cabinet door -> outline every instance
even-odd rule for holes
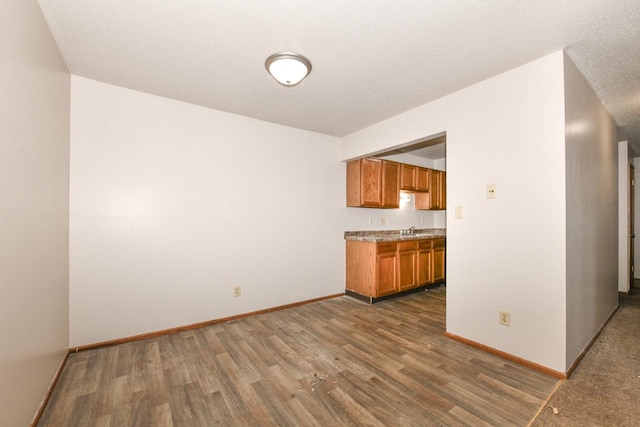
[[[430,170],[426,168],[417,168],[416,175],[416,183],[415,187],[416,191],[420,191],[422,192],[429,191]]]
[[[428,192],[418,192],[416,193],[415,194],[415,209],[418,210],[429,210],[431,205],[430,203],[431,197],[430,199],[431,194]]]
[[[446,173],[443,171],[429,170],[429,191],[426,193],[417,192],[415,198],[415,208],[419,210],[442,210],[446,209]]]
[[[367,159],[361,159],[361,205],[366,206],[382,206],[382,196],[381,192],[382,184],[382,161],[375,159]]]
[[[417,169],[419,169],[415,166],[405,164],[401,164],[401,182],[400,186],[401,190],[416,190]]]
[[[399,208],[400,165],[399,163],[369,158],[352,161],[347,164],[347,206],[350,207]]]
[[[400,165],[401,164],[393,162],[383,161],[382,164],[383,171],[382,180],[382,206],[384,207],[399,208]]]
[[[381,207],[382,203],[382,161],[375,159],[359,159],[347,163],[347,207],[361,207],[365,206],[374,207]]]
[[[396,255],[395,251],[390,253],[379,253],[377,256],[377,288],[376,297],[387,295],[397,292],[396,271]]]
[[[432,170],[430,173],[430,184],[429,195],[430,193],[429,201],[430,209],[441,209],[440,205],[441,203],[441,171]]]
[[[446,172],[441,172],[440,190],[441,194],[440,201],[440,208],[442,209],[446,209]]]
[[[417,254],[417,279],[418,285],[428,284],[433,282],[433,269],[432,240],[419,241],[419,246]]]
[[[436,239],[433,243],[433,281],[440,281],[445,279],[445,250],[444,239]]]
[[[413,241],[411,242],[403,242],[398,244],[398,253],[397,257],[398,263],[398,281],[399,291],[407,290],[417,286],[416,276],[417,268],[417,242]]]

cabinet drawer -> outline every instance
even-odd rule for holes
[[[397,244],[395,243],[377,243],[377,253],[382,253],[395,252],[397,248]]]
[[[432,246],[433,241],[430,239],[428,240],[422,240],[418,242],[418,249],[421,250],[429,250],[433,247]]]
[[[433,242],[433,247],[434,249],[443,248],[445,247],[445,239],[434,239]]]
[[[399,251],[416,250],[418,246],[418,242],[416,241],[405,241],[407,242],[402,242],[398,243],[398,249]]]

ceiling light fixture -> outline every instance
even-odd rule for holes
[[[310,61],[303,56],[295,53],[287,52],[283,52],[270,55],[265,62],[265,66],[267,70],[278,83],[288,87],[295,86],[307,76],[311,72],[312,66]]]

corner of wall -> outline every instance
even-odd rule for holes
[[[629,200],[630,192],[629,180],[630,148],[627,141],[619,141],[618,144],[618,291],[626,293],[630,291],[630,271],[629,258],[630,254],[629,229],[629,225],[628,216],[630,212]]]
[[[0,247],[0,259],[3,294],[0,300],[0,320],[4,325],[0,355],[0,426],[28,425],[41,404],[69,347],[69,228],[69,151],[70,75],[36,1],[8,0],[3,4],[0,20],[3,36],[0,40],[0,57],[2,61],[3,95],[0,99],[2,154],[0,161],[2,180],[0,187],[0,233],[3,243]]]
[[[626,217],[626,207],[620,210],[618,195],[620,188],[619,181],[625,178],[618,176],[618,163],[628,161],[626,147],[624,153],[618,151],[616,124],[581,72],[565,52],[564,58],[565,135],[566,217],[566,363],[567,370],[583,352],[617,304],[617,291],[620,267],[618,260],[619,245],[618,240],[620,215]]]

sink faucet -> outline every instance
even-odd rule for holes
[[[403,235],[414,234],[415,230],[415,227],[413,226],[408,229],[402,230],[401,229],[401,234]]]

